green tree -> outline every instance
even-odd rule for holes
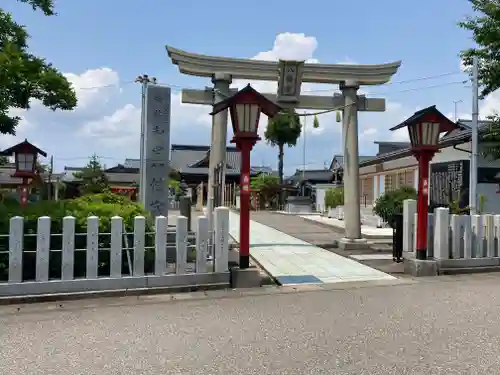
[[[318,116],[314,116],[313,127],[315,129],[319,128],[320,126],[319,121],[317,117]]]
[[[496,113],[487,118],[490,122],[490,123],[487,129],[481,131],[479,135],[479,141],[482,147],[480,148],[482,156],[491,158],[492,160],[500,159],[500,116]]]
[[[278,166],[280,184],[283,184],[283,173],[284,145],[291,147],[295,146],[301,133],[301,125],[299,115],[294,111],[286,111],[278,114],[273,118],[269,119],[265,133],[265,138],[267,142],[273,146],[277,146],[279,151],[278,156],[279,163]]]
[[[74,173],[74,177],[81,180],[81,190],[83,194],[91,194],[100,193],[109,189],[108,180],[103,169],[99,159],[94,153],[87,164],[82,170],[81,172]]]
[[[0,156],[0,166],[6,165],[9,161],[9,158],[6,156]]]
[[[272,207],[277,201],[278,196],[281,191],[281,187],[278,176],[268,175],[262,173],[257,176],[251,178],[250,185],[251,190],[258,192],[259,198],[259,202],[260,208]]]
[[[497,0],[469,0],[476,14],[467,17],[464,21],[457,23],[462,28],[471,31],[476,46],[462,51],[460,55],[465,66],[469,68],[472,66],[472,60],[474,56],[478,56],[479,66],[478,76],[481,89],[481,96],[483,98],[500,87],[500,2]]]
[[[27,41],[29,37],[25,27],[15,22],[11,14],[0,8],[0,124],[0,134],[15,134],[16,127],[21,119],[17,116],[10,116],[8,111],[12,108],[29,109],[31,99],[37,99],[45,106],[53,110],[59,109],[70,110],[76,107],[77,103],[76,95],[67,79],[56,69],[42,58],[35,56],[29,52]],[[17,0],[29,5],[35,10],[40,10],[47,16],[55,16],[53,0]]]
[[[497,0],[469,0],[475,13],[457,24],[462,28],[472,32],[472,36],[476,46],[462,51],[460,55],[465,66],[469,68],[469,73],[474,55],[478,57],[478,75],[482,98],[500,88],[500,2]],[[490,126],[479,134],[479,140],[482,144],[481,150],[483,156],[498,160],[500,157],[500,116],[496,113],[488,117],[491,122]]]

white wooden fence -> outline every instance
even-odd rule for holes
[[[215,210],[214,257],[213,262],[207,261],[209,252],[209,236],[208,221],[206,217],[197,217],[195,250],[189,244],[187,225],[187,217],[180,216],[176,218],[175,243],[168,243],[169,234],[173,234],[168,227],[168,218],[162,216],[155,218],[154,233],[146,233],[146,218],[142,216],[135,217],[133,233],[125,233],[123,219],[118,216],[111,218],[111,233],[99,233],[99,218],[94,216],[88,217],[86,234],[75,233],[75,218],[70,216],[63,218],[62,233],[57,234],[51,233],[51,217],[38,217],[37,230],[35,234],[24,233],[24,217],[13,217],[10,221],[10,232],[8,236],[8,248],[2,253],[8,253],[8,282],[0,282],[0,297],[62,293],[75,293],[95,291],[137,289],[142,288],[160,288],[182,286],[192,287],[219,284],[229,284],[228,258],[229,238],[229,209],[221,206]],[[35,280],[26,280],[23,276],[23,255],[30,251],[23,246],[27,236],[36,236],[36,256],[36,272]],[[49,261],[55,252],[61,252],[61,267],[60,278],[52,279],[49,270]],[[75,261],[75,253],[85,251],[85,278],[74,277]],[[100,252],[109,252],[109,276],[102,277],[98,273]],[[145,274],[145,252],[154,252],[154,273]],[[62,236],[62,248],[58,250],[51,248],[51,239],[55,236]],[[82,235],[86,236],[86,247],[82,249],[75,248],[75,239]],[[122,274],[122,255],[126,254],[130,272]],[[169,263],[167,253],[169,248],[175,252],[175,264]],[[106,235],[110,237],[108,249],[101,247],[102,237]],[[195,251],[195,259],[188,263],[188,251]],[[146,238],[149,234],[152,246],[146,246]],[[126,240],[129,236],[134,238],[131,244]]]
[[[500,239],[500,215],[485,214],[481,215],[462,215],[450,214],[448,208],[436,208],[433,214],[429,214],[428,227],[428,256],[441,261],[447,261],[447,264],[453,265],[453,260],[468,260],[472,262],[459,261],[458,263],[478,266],[488,264],[500,263],[499,243]],[[416,201],[407,199],[404,203],[403,232],[403,252],[414,252],[416,244]]]

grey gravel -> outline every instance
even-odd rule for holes
[[[39,375],[96,374],[360,374],[500,374],[500,277],[496,275],[474,275],[465,277],[442,278],[403,285],[343,289],[271,294],[239,293],[240,297],[226,298],[231,292],[216,292],[211,296],[195,300],[192,295],[186,294],[173,301],[167,296],[113,299],[19,306],[0,307],[0,366],[2,374],[35,374]]]

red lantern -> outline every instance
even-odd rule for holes
[[[214,115],[228,108],[230,112],[234,136],[231,142],[236,144],[241,153],[240,184],[240,259],[239,264],[240,268],[244,269],[249,267],[249,237],[250,215],[250,153],[254,145],[260,138],[258,134],[258,129],[260,114],[263,113],[270,118],[274,117],[282,108],[268,99],[254,89],[249,84],[246,87],[231,97],[214,105],[212,115]]]
[[[439,137],[441,133],[451,131],[457,128],[457,125],[437,110],[435,106],[431,106],[417,112],[402,123],[390,129],[392,131],[407,127],[411,143],[411,149],[418,162],[418,171],[419,175],[418,188],[417,213],[417,231],[416,258],[422,260],[427,259],[427,238],[428,216],[428,191],[429,165],[434,155],[439,150]]]

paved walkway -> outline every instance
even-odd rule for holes
[[[378,228],[373,226],[367,225],[361,225],[361,232],[362,236],[369,238],[373,237],[380,238],[389,239],[392,241],[393,232],[392,228]],[[343,230],[344,230],[345,226],[345,221],[334,218],[330,218],[318,215],[298,215],[306,220],[314,221],[320,224],[327,225]]]
[[[388,280],[396,278],[392,276],[326,250],[254,221],[250,223],[250,251],[253,258],[270,274],[280,283],[284,285],[295,284],[310,284],[333,283],[353,281]],[[230,233],[237,241],[239,238],[239,215],[231,211],[230,216]]]
[[[421,281],[393,286],[360,287],[351,283],[296,287],[300,293],[284,288],[269,288],[281,292],[255,295],[256,291],[211,291],[177,295],[163,295],[12,306],[0,306],[0,355],[1,373],[11,375],[66,375],[70,374],[141,375],[197,374],[350,375],[474,375],[495,375],[500,373],[500,321],[499,274],[490,275],[439,276],[429,282]]]

